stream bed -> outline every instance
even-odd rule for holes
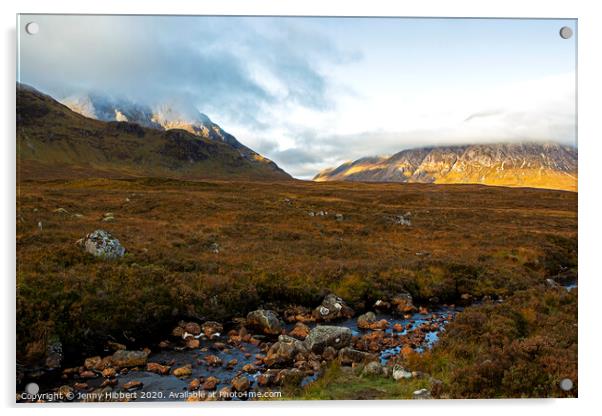
[[[226,335],[220,335],[212,339],[200,338],[200,347],[193,349],[167,349],[151,353],[148,358],[148,363],[156,363],[174,368],[189,366],[192,372],[189,377],[179,378],[172,374],[162,375],[141,368],[117,373],[115,386],[106,390],[106,380],[101,376],[85,379],[86,389],[73,389],[72,401],[91,401],[104,400],[97,395],[104,390],[110,393],[109,397],[113,400],[163,401],[184,400],[190,397],[189,382],[194,379],[207,380],[210,376],[220,380],[212,391],[204,394],[215,394],[224,388],[231,387],[231,380],[240,375],[248,378],[255,393],[264,389],[258,387],[257,379],[269,369],[258,359],[266,354],[257,343],[241,342],[234,346]],[[420,327],[426,327],[419,345],[413,345],[414,351],[421,352],[431,347],[437,342],[440,332],[445,330],[445,326],[461,308],[451,308],[447,307],[424,313],[416,313],[408,318],[399,317],[386,314],[376,314],[376,320],[386,319],[389,324],[385,330],[366,330],[358,328],[357,318],[353,318],[328,324],[350,328],[354,342],[362,337],[376,332],[388,339],[400,339]],[[387,361],[398,354],[404,345],[400,344],[393,347],[370,351],[379,354],[381,364],[386,365]],[[303,377],[300,385],[306,385],[319,377],[321,371],[316,371]],[[207,356],[219,357],[220,365],[207,365]],[[132,382],[141,382],[138,388],[127,390],[122,387]],[[248,396],[234,393],[231,398],[235,399],[244,399]],[[277,339],[258,336],[253,336],[263,341],[274,341]],[[48,391],[59,391],[60,386],[49,387]],[[287,333],[292,329],[293,324],[287,324],[285,328]],[[316,327],[316,323],[307,323],[310,328]],[[242,369],[250,364],[252,371]],[[57,380],[68,385],[68,381]]]
[[[286,366],[268,367],[264,361],[267,352],[278,339],[277,335],[271,336],[248,332],[244,338],[233,327],[229,332],[217,333],[210,338],[203,335],[195,336],[199,344],[188,348],[178,340],[164,348],[157,348],[148,354],[146,362],[167,369],[162,373],[149,371],[146,365],[122,369],[109,376],[100,371],[84,371],[84,367],[75,368],[75,372],[66,374],[40,386],[34,383],[44,397],[40,400],[47,401],[172,401],[190,400],[202,393],[204,400],[213,395],[213,400],[220,399],[246,400],[261,397],[279,397],[260,395],[280,389],[278,384],[266,384],[265,379],[274,372],[295,371],[302,377],[296,384],[304,386],[319,378],[327,362],[335,358],[318,355],[311,366],[299,366],[297,361]],[[318,325],[327,325],[349,328],[352,336],[349,348],[371,354],[383,366],[387,366],[389,360],[397,358],[407,349],[420,353],[432,348],[447,325],[463,307],[445,306],[428,311],[421,308],[420,312],[402,316],[385,313],[376,314],[373,322],[387,321],[381,329],[363,329],[358,326],[358,316],[326,323],[305,322],[310,331]],[[547,282],[554,287],[569,291],[577,288],[577,281]],[[283,324],[283,333],[294,335],[294,323]],[[177,377],[173,374],[175,369],[188,368],[188,375]],[[246,388],[234,388],[233,379],[242,380]],[[17,396],[17,401],[33,401],[29,399]],[[211,387],[203,383],[211,379]]]

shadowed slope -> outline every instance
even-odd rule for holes
[[[41,179],[87,177],[121,177],[154,176],[193,179],[286,180],[292,178],[271,161],[259,157],[255,159],[246,157],[237,149],[227,143],[200,137],[183,130],[171,130],[163,131],[126,122],[103,122],[85,117],[72,111],[52,98],[28,86],[19,85],[17,89],[17,154],[18,174],[20,179]]]

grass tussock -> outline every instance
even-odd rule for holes
[[[544,289],[540,287],[518,292],[503,303],[488,303],[468,308],[451,323],[439,342],[431,352],[411,357],[407,365],[431,374],[443,380],[447,395],[454,398],[563,397],[576,397],[578,387],[577,360],[577,311],[578,301],[576,288],[569,292],[562,288]],[[567,392],[560,389],[560,381],[567,378],[574,382],[573,390]]]
[[[306,400],[358,400],[399,399],[412,399],[414,391],[425,388],[429,389],[431,384],[429,380],[425,378],[404,379],[397,381],[391,378],[380,375],[374,375],[370,376],[361,374],[361,368],[342,367],[334,362],[326,369],[321,377],[314,382],[302,388],[286,392],[288,397]]]

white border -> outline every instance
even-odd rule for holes
[[[600,379],[600,326],[597,321],[601,290],[600,261],[601,214],[599,209],[602,160],[600,128],[602,107],[600,103],[602,68],[601,62],[602,16],[595,1],[564,0],[533,1],[517,0],[494,1],[448,0],[410,1],[305,0],[301,1],[273,0],[258,1],[242,0],[203,1],[169,0],[122,1],[26,0],[10,3],[6,0],[0,5],[3,34],[2,75],[0,107],[2,131],[1,167],[3,195],[0,250],[4,272],[3,330],[0,400],[5,407],[14,404],[14,344],[15,196],[15,151],[14,138],[16,13],[190,14],[283,15],[350,15],[469,17],[539,17],[579,19],[579,207],[580,316],[579,321],[579,400],[526,400],[407,402],[308,402],[213,404],[207,403],[181,407],[146,404],[126,407],[104,406],[73,407],[24,407],[8,409],[11,414],[21,409],[26,412],[41,411],[53,414],[103,414],[117,412],[143,411],[151,415],[178,412],[193,414],[204,413],[269,414],[306,415],[310,413],[363,414],[376,412],[386,415],[401,412],[427,414],[497,415],[529,411],[551,415],[586,414],[594,411],[602,383]]]

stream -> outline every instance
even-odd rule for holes
[[[57,402],[56,393],[67,386],[74,386],[74,382],[86,381],[87,387],[76,389],[68,388],[72,393],[69,401],[100,401],[99,392],[109,392],[109,400],[166,401],[177,401],[186,400],[192,394],[189,390],[189,383],[194,379],[206,379],[211,376],[220,380],[212,391],[203,391],[202,381],[200,391],[207,395],[216,394],[222,389],[231,387],[231,380],[238,376],[247,377],[251,383],[250,393],[270,391],[270,388],[260,387],[256,379],[269,370],[258,358],[265,356],[265,351],[258,342],[241,342],[233,344],[227,335],[223,334],[211,339],[200,337],[200,347],[194,349],[174,348],[151,352],[147,362],[170,366],[172,370],[189,365],[192,372],[191,377],[179,378],[171,374],[163,375],[141,369],[135,368],[117,373],[114,387],[106,387],[106,379],[99,374],[92,378],[58,379],[49,386],[42,386],[40,393],[50,395],[44,400]],[[407,318],[382,313],[376,315],[376,321],[384,319],[389,323],[385,330],[359,329],[356,317],[332,322],[325,324],[350,328],[353,337],[351,347],[362,350],[367,348],[357,348],[357,342],[366,339],[370,339],[401,340],[413,339],[412,334],[419,333],[418,342],[412,342],[411,348],[416,352],[421,353],[431,348],[438,341],[440,333],[445,331],[445,327],[463,307],[441,307],[426,313],[416,313]],[[396,357],[405,346],[403,342],[394,342],[395,346],[389,347],[380,343],[376,351],[373,347],[370,351],[379,355],[381,365],[385,366],[391,358]],[[321,374],[321,370],[307,373],[301,381],[301,387],[316,380]],[[570,291],[577,288],[577,281],[566,281],[555,286]],[[218,357],[222,363],[214,366],[207,365],[205,358],[212,355]],[[264,342],[275,342],[277,338],[253,334],[254,339]],[[236,400],[259,397],[235,392],[230,398]],[[141,386],[127,390],[123,387],[129,382],[139,382]],[[288,334],[294,326],[294,322],[283,326]],[[318,324],[305,322],[311,330]],[[254,367],[251,371],[242,369],[250,364]]]
[[[215,392],[225,387],[230,387],[232,378],[241,375],[248,377],[252,384],[252,390],[263,390],[258,386],[257,378],[268,369],[264,364],[258,362],[255,356],[266,354],[258,346],[248,342],[242,342],[237,346],[228,345],[228,336],[222,335],[211,340],[201,338],[199,349],[172,349],[153,352],[148,356],[148,362],[170,365],[172,369],[190,365],[192,370],[191,376],[181,379],[171,374],[163,375],[141,369],[133,369],[124,373],[117,373],[117,383],[111,394],[120,396],[112,398],[120,400],[157,401],[186,400],[190,381],[196,378],[205,379],[211,376],[219,379]],[[425,332],[420,345],[414,345],[414,351],[421,352],[432,347],[447,324],[461,308],[444,307],[427,313],[415,313],[408,319],[387,314],[376,314],[376,320],[386,319],[390,324],[386,330],[366,330],[358,328],[357,317],[328,324],[350,328],[354,340],[374,332],[382,332],[385,337],[403,336],[422,326],[436,324],[436,329]],[[97,377],[86,379],[87,389],[73,390],[73,401],[96,401],[105,379],[99,374]],[[400,352],[404,344],[390,348],[384,348],[378,352],[381,364],[385,366],[386,362]],[[210,355],[218,356],[224,364],[216,366],[208,366],[203,359]],[[312,382],[320,376],[320,371],[305,376],[301,382],[302,386]],[[122,386],[134,381],[142,383],[142,387],[126,391]],[[243,367],[249,364],[256,366],[256,372],[243,372]],[[58,391],[61,384],[43,390],[49,393]],[[73,385],[73,380],[56,380],[65,385]],[[288,333],[295,324],[286,324],[285,328]],[[235,365],[226,366],[231,360],[237,360]],[[316,323],[306,323],[311,328],[315,327]],[[277,340],[265,337],[265,341],[273,341]],[[240,395],[232,399],[241,399]]]

